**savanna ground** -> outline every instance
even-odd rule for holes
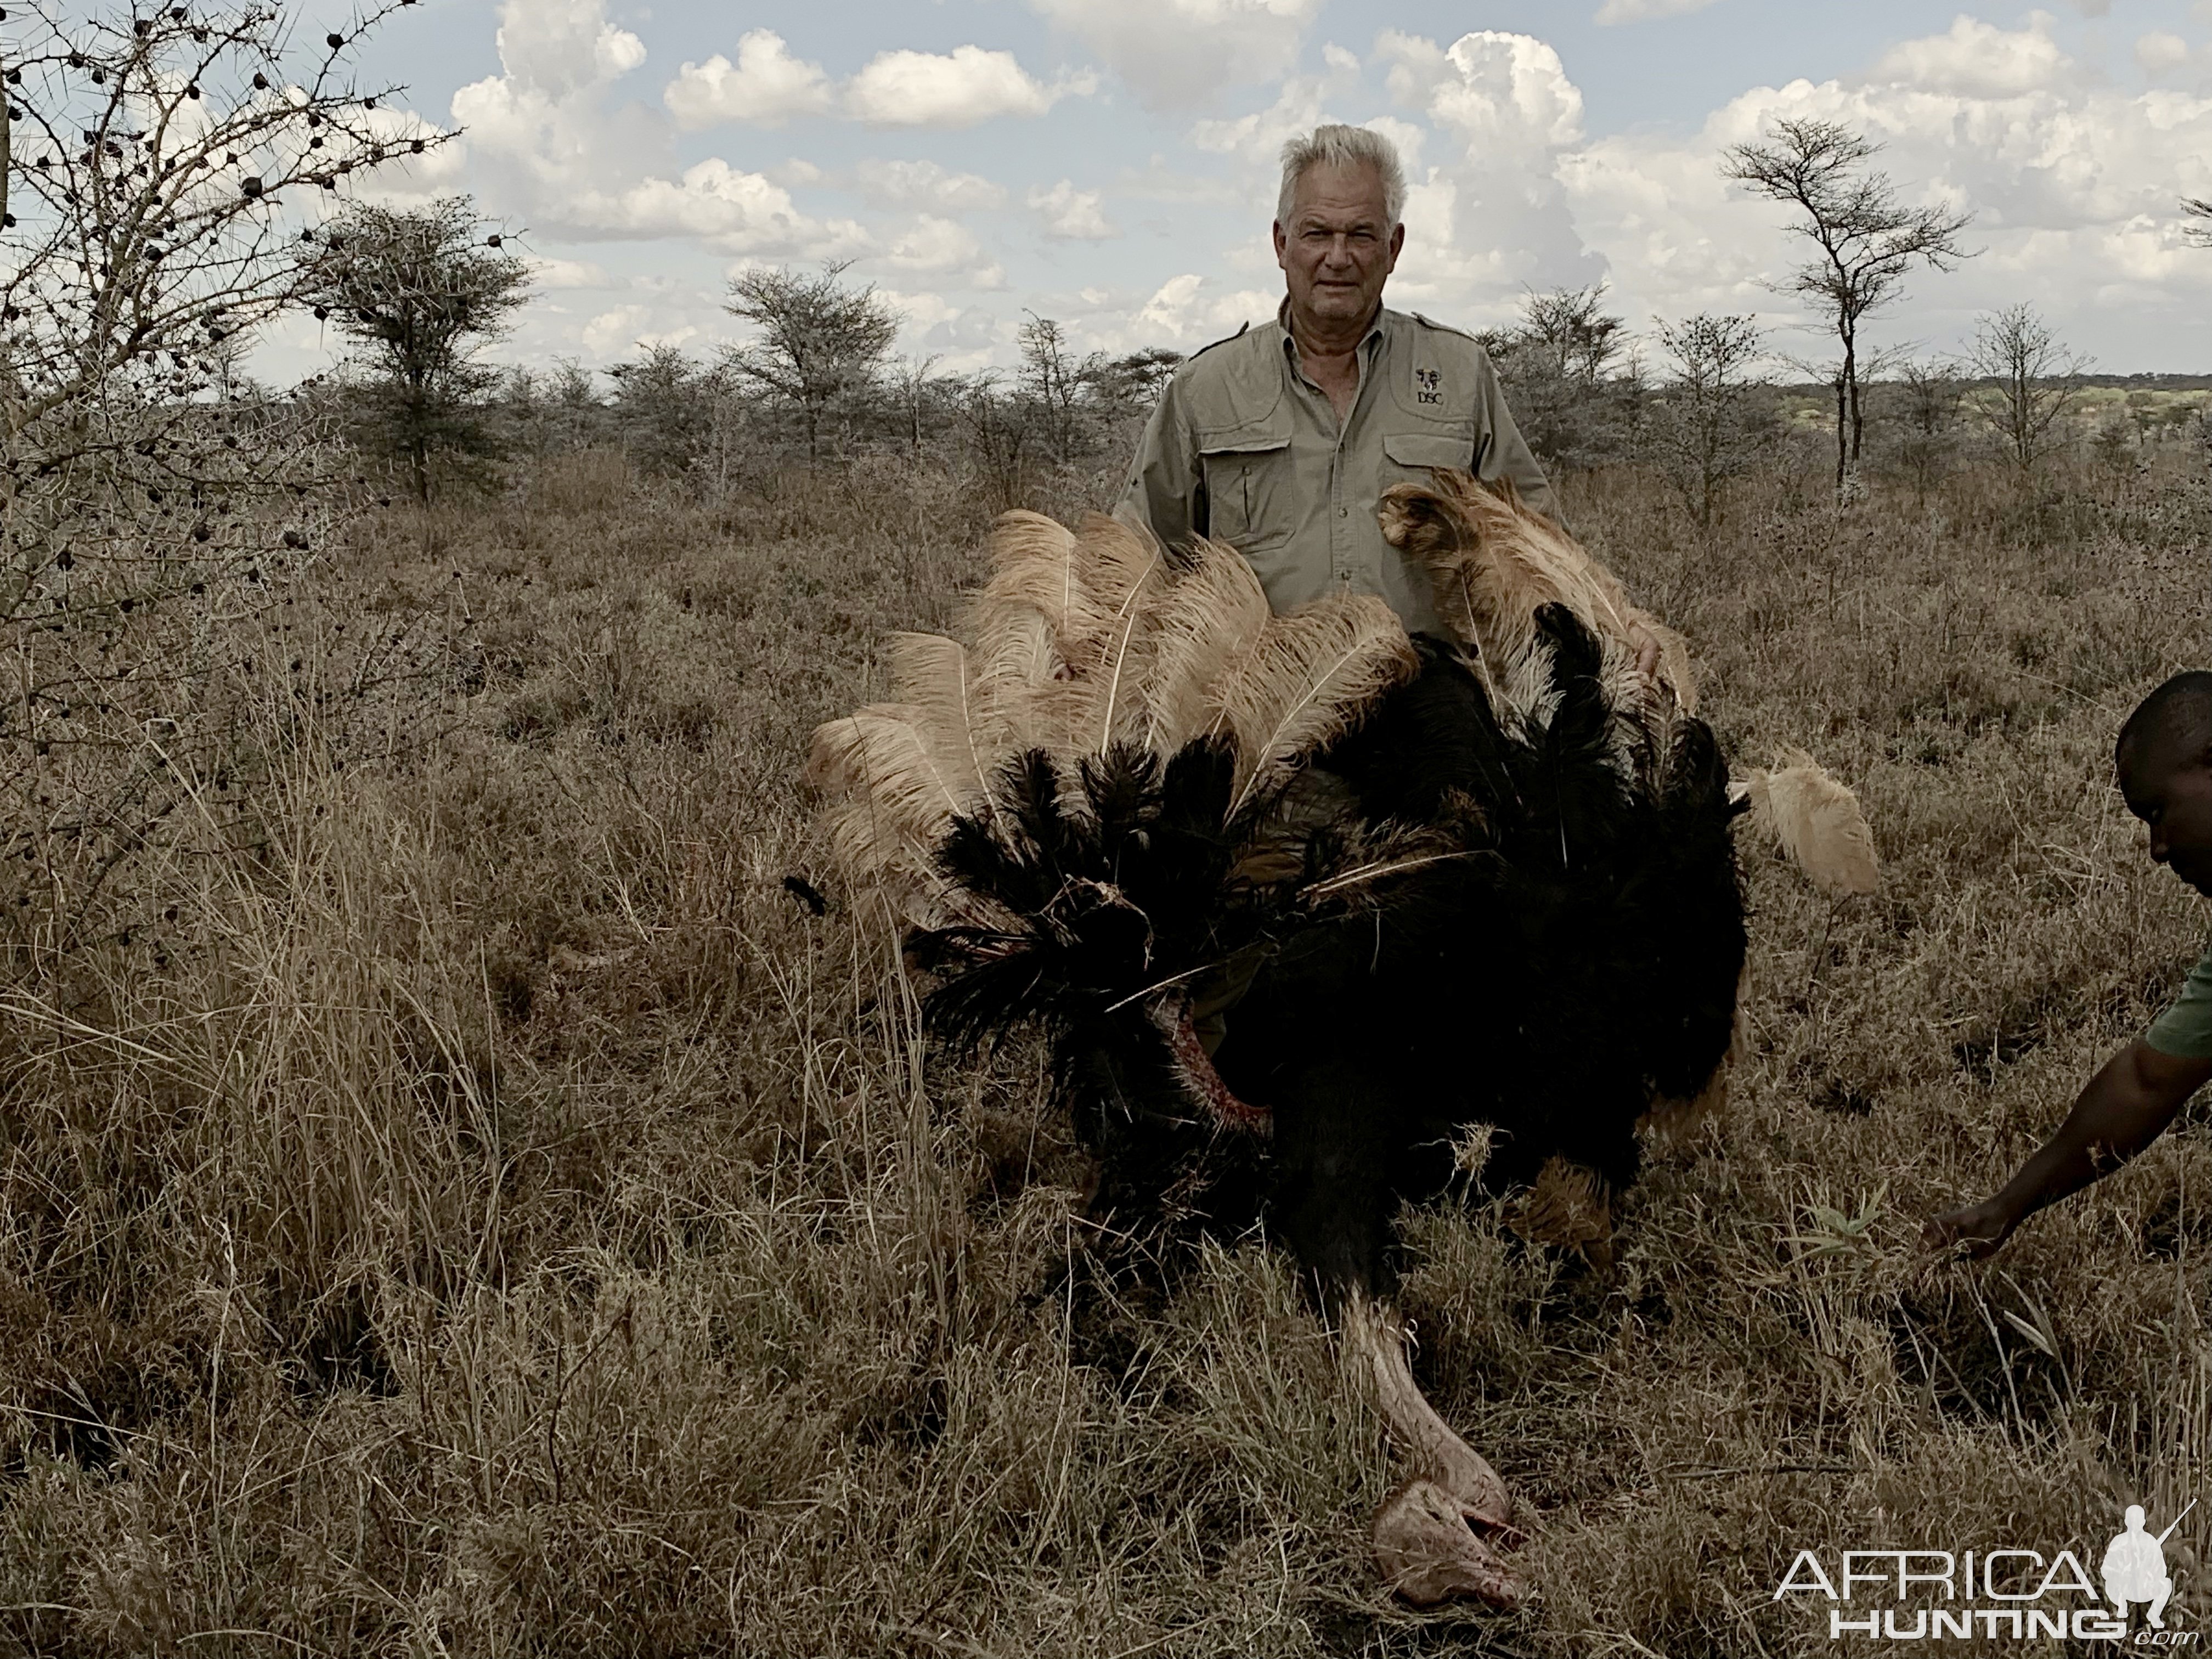
[[[1421,1379],[1537,1513],[1522,1564],[1543,1593],[1521,1614],[1405,1609],[1375,1579],[1365,1525],[1394,1479],[1381,1430],[1279,1259],[1250,1241],[1218,1252],[1167,1297],[1073,1330],[1058,1267],[1079,1236],[1083,1167],[1023,1045],[961,1070],[930,1056],[891,941],[860,931],[811,835],[795,774],[811,727],[880,689],[872,658],[886,630],[949,623],[990,511],[957,477],[857,465],[709,510],[596,453],[562,458],[499,501],[368,520],[245,644],[312,680],[380,614],[434,618],[440,667],[386,730],[332,738],[313,702],[269,693],[242,731],[266,780],[242,809],[200,792],[185,808],[255,832],[135,877],[159,917],[15,981],[0,1031],[0,1652],[63,1654],[1759,1655],[1829,1652],[1825,1601],[1771,1599],[1798,1548],[2070,1547],[2093,1559],[2132,1500],[2161,1525],[2203,1486],[2212,1437],[2212,1341],[2203,1303],[2212,1149],[2201,1117],[1978,1268],[1919,1256],[1921,1216],[1988,1189],[2051,1127],[2088,1069],[2150,1015],[2198,948],[2212,915],[2148,860],[2109,780],[2110,738],[2131,702],[2166,672],[2204,660],[2211,523],[2200,453],[2176,446],[2139,465],[2075,459],[2025,482],[1995,466],[1835,507],[1815,450],[1744,489],[1710,538],[1637,471],[1570,481],[1572,522],[1699,655],[1711,718],[1746,762],[1798,744],[1861,791],[1887,866],[1881,895],[1832,908],[1764,849],[1745,849],[1754,934],[1746,1048],[1724,1117],[1651,1155],[1606,1277],[1520,1243],[1492,1203],[1456,1198],[1407,1222]],[[2206,1610],[2203,1509],[2174,1536],[2184,1628]],[[1031,497],[1065,515],[1107,482],[1069,477]],[[829,894],[820,917],[783,884],[795,873]]]

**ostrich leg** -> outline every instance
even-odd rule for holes
[[[1399,1593],[1417,1604],[1430,1605],[1455,1595],[1468,1595],[1504,1609],[1518,1606],[1527,1592],[1477,1528],[1496,1534],[1512,1534],[1513,1499],[1496,1470],[1442,1419],[1421,1394],[1410,1372],[1405,1331],[1387,1307],[1355,1293],[1344,1301],[1343,1349],[1346,1361],[1374,1387],[1376,1400],[1392,1438],[1412,1467],[1414,1478],[1394,1493],[1375,1518],[1372,1538],[1378,1565]]]

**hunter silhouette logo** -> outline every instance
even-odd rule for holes
[[[2174,1588],[2164,1562],[2163,1544],[2196,1504],[2193,1499],[2164,1531],[2154,1536],[2145,1532],[2145,1511],[2141,1505],[2130,1505],[2124,1515],[2125,1530],[2110,1540],[2100,1569],[2106,1595],[2121,1620],[2128,1619],[2131,1602],[2148,1604],[2148,1621],[2152,1630],[2164,1629],[2163,1612]]]
[[[1416,383],[1418,401],[1424,404],[1437,404],[1442,402],[1440,391],[1441,372],[1433,368],[1417,368],[1413,372]]]
[[[2164,1615],[2174,1589],[2163,1547],[2196,1504],[2193,1499],[2161,1533],[2148,1533],[2143,1507],[2131,1504],[2124,1514],[2124,1530],[2112,1537],[2099,1564],[2102,1592],[2074,1549],[2062,1548],[2054,1555],[2027,1548],[1844,1550],[1826,1562],[1816,1550],[1801,1549],[1773,1594],[1774,1601],[1811,1593],[1828,1601],[1828,1639],[1863,1636],[1895,1640],[1936,1639],[2108,1641],[2156,1649],[2197,1645],[2201,1632],[2167,1631]],[[2136,1607],[2145,1609],[2147,1627],[2130,1631]]]

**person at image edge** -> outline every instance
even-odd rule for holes
[[[1929,1249],[1957,1246],[1976,1259],[1994,1252],[2031,1214],[2107,1175],[2143,1150],[2169,1125],[2190,1097],[2212,1077],[2212,946],[2208,946],[2172,1004],[2090,1079],[2056,1133],[1995,1194],[1975,1205],[1937,1216],[1926,1224],[1923,1241]],[[2129,810],[2148,827],[2148,854],[2201,894],[2212,897],[2212,672],[2196,671],[2176,675],[2153,691],[2124,722],[2115,747],[2118,781]]]

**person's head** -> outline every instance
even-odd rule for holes
[[[2129,1505],[2124,1512],[2124,1523],[2130,1531],[2140,1530],[2145,1523],[2145,1511],[2141,1505]]]
[[[1308,326],[1339,329],[1362,322],[1374,311],[1402,246],[1406,177],[1391,141],[1367,129],[1327,124],[1285,144],[1273,242],[1284,272],[1293,319]]]
[[[2194,671],[2172,677],[2153,691],[2130,716],[2117,739],[2115,758],[2119,785],[2130,810],[2148,826],[2150,855],[2200,892],[2212,897],[2212,672]]]

